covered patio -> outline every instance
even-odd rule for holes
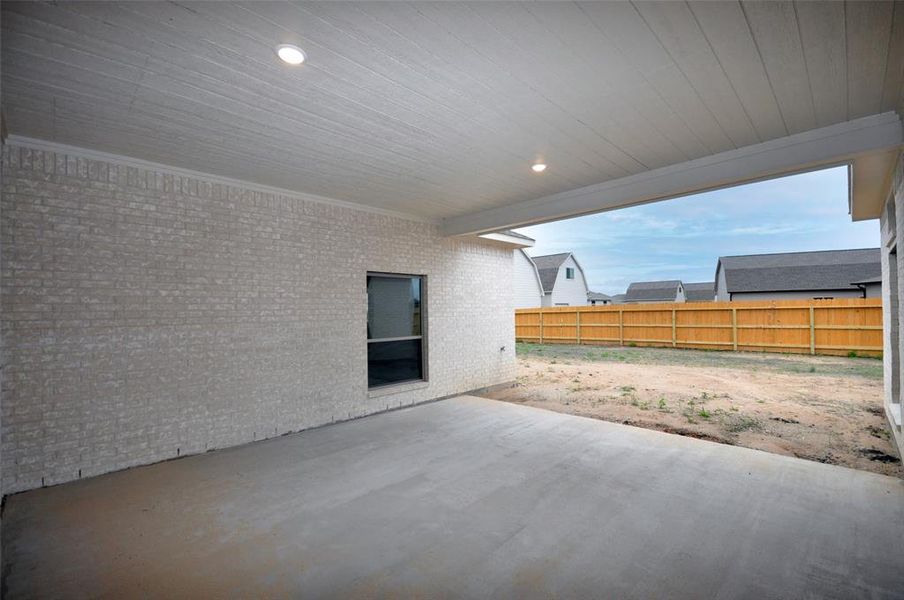
[[[516,379],[512,253],[533,243],[510,228],[650,203],[810,170],[846,165],[851,219],[881,219],[886,417],[896,444],[904,450],[901,416],[904,262],[897,260],[897,230],[904,230],[904,5],[900,2],[183,2],[2,2],[0,197],[0,482],[4,597],[621,597],[899,597],[903,589],[904,487],[895,479],[473,398],[465,395]]]
[[[904,585],[898,542],[904,535],[904,484],[899,479],[468,396],[462,396],[217,452],[129,470],[9,497],[4,520],[6,591],[12,597],[242,597],[441,598],[445,597],[774,598],[899,598]]]

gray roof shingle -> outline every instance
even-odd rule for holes
[[[611,298],[608,294],[601,293],[589,291],[587,295],[588,300],[610,300]]]
[[[715,294],[715,282],[697,282],[693,283],[684,283],[684,287],[686,299],[689,302],[713,301]]]
[[[636,282],[630,284],[625,295],[625,302],[674,302],[678,292],[678,288],[681,284],[680,280],[664,280],[666,281]]]
[[[853,282],[881,276],[880,250],[876,248],[860,249],[719,257],[719,264],[724,271],[726,284],[726,291],[730,293],[751,292],[825,290],[854,289]]]
[[[538,272],[544,292],[552,292],[559,268],[562,264],[572,253],[560,253],[549,255],[531,257],[537,268]]]

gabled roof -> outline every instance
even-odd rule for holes
[[[611,297],[611,300],[613,304],[619,304],[624,303],[626,295],[624,294],[616,294]]]
[[[713,301],[715,296],[715,282],[697,282],[693,283],[683,283],[687,302]]]
[[[611,297],[607,294],[595,292],[588,292],[587,296],[589,300],[611,300]]]
[[[735,256],[720,257],[717,266],[717,280],[720,267],[724,270],[727,293],[751,292],[826,290],[856,289],[852,283],[875,277],[881,277],[880,249],[876,248]]]
[[[651,302],[661,301],[666,302],[672,302],[676,299],[679,286],[682,285],[680,280],[663,280],[665,281],[635,282],[630,284],[626,293],[625,298],[626,302],[638,301]]]
[[[552,292],[555,283],[559,268],[572,253],[560,253],[556,254],[533,257],[531,258],[536,265],[544,292]]]

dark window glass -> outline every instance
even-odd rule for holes
[[[421,279],[417,277],[393,277],[370,275],[368,279],[368,339],[396,338],[421,335]]]
[[[372,342],[368,344],[368,387],[375,387],[395,383],[423,379],[422,340],[418,338],[409,340],[382,342]]]
[[[574,279],[574,269],[572,268],[566,268],[566,278],[569,279]]]
[[[375,387],[396,383],[424,379],[423,320],[422,310],[423,278],[415,276],[401,276],[369,274],[367,278],[368,306],[367,332],[368,342],[368,386]]]

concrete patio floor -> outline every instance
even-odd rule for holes
[[[888,598],[904,596],[904,483],[898,479],[473,397],[460,397],[248,445],[8,497],[2,525],[5,597],[13,598],[389,597],[830,598]]]

